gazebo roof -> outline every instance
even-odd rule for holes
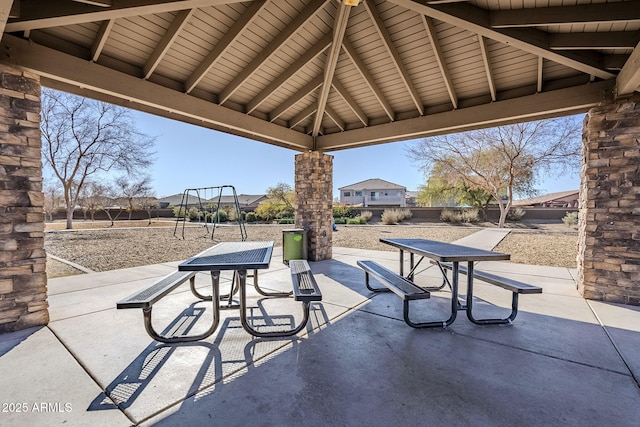
[[[362,0],[243,1],[225,0],[8,0],[0,1],[0,22],[4,27],[0,61],[22,67],[41,76],[43,85],[300,151],[315,149],[329,151],[587,111],[604,99],[632,94],[639,86],[640,1],[531,0],[516,2],[509,0]]]

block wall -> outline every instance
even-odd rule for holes
[[[640,98],[635,98],[591,109],[585,119],[583,131],[583,159],[581,172],[579,249],[578,262],[578,289],[585,298],[640,306]]]
[[[40,82],[37,76],[0,64],[0,333],[28,328],[34,326],[47,324],[49,319],[46,290],[46,255],[44,249],[44,198],[42,190],[41,138],[40,131]]]
[[[332,181],[333,157],[317,151],[309,151],[295,156],[295,224],[297,228],[301,228],[307,230],[308,252],[308,259],[312,261],[318,261],[332,258]]]

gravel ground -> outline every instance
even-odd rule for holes
[[[215,242],[241,240],[238,226],[223,226],[216,229],[213,241],[204,228],[186,228],[184,240],[179,229],[178,237],[174,237],[174,227],[156,223],[152,226],[132,228],[114,228],[84,229],[86,222],[82,228],[79,224],[76,230],[66,230],[48,231],[45,238],[45,248],[47,253],[94,271],[104,271],[172,261],[183,260],[209,247]],[[512,262],[530,264],[575,268],[577,252],[577,233],[573,231],[557,231],[523,230],[518,229],[511,232],[495,250],[511,254]],[[458,227],[415,225],[375,226],[339,226],[339,231],[333,234],[333,246],[380,250],[392,250],[378,241],[380,237],[419,237],[449,242],[459,239],[477,231],[478,227]],[[266,225],[247,225],[247,234],[251,240],[273,240],[276,246],[282,245],[282,230],[292,226]],[[58,277],[83,272],[50,258],[47,265],[48,277]],[[56,227],[48,225],[47,231]]]

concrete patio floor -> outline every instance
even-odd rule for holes
[[[402,301],[393,294],[372,294],[364,287],[364,273],[355,265],[358,259],[371,259],[397,269],[398,253],[334,248],[333,259],[310,264],[323,294],[323,302],[313,305],[310,326],[295,338],[256,339],[241,328],[237,310],[223,310],[219,330],[205,341],[189,344],[166,345],[150,340],[144,329],[141,310],[116,310],[115,302],[175,269],[178,262],[53,279],[48,284],[51,322],[45,327],[0,335],[0,426],[47,426],[65,424],[72,426],[181,425],[350,426],[512,426],[516,425],[637,426],[640,421],[640,308],[585,300],[575,290],[575,270],[506,263],[485,263],[481,268],[541,286],[544,294],[520,296],[520,311],[513,325],[474,326],[461,311],[455,323],[446,329],[412,329],[402,321]],[[156,329],[176,333],[204,331],[210,318],[210,303],[196,303],[186,284],[154,306]],[[250,287],[250,306],[257,325],[268,323],[287,325],[301,317],[301,306],[290,298],[263,298]],[[476,281],[477,309],[482,313],[510,311],[510,292]],[[290,289],[290,277],[279,247],[275,249],[270,269],[259,274],[261,286],[272,289]],[[437,292],[428,300],[417,301],[412,311],[419,320],[448,318],[448,292]],[[439,272],[430,267],[419,276],[424,283],[438,283]],[[198,273],[197,285],[204,293],[210,285],[209,274]]]

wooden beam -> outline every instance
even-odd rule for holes
[[[111,7],[112,5],[112,1],[110,0],[72,0],[81,3],[97,6],[104,7]]]
[[[0,0],[0,30],[2,30],[0,34],[4,32],[7,21],[9,18],[15,16],[16,13],[20,14],[15,8],[20,5],[19,0],[14,1],[10,0]],[[15,2],[17,6],[13,6]]]
[[[548,34],[533,28],[498,29],[490,27],[490,12],[470,4],[465,3],[430,5],[423,4],[416,0],[387,0],[392,3],[450,24],[490,39],[510,45],[516,48],[558,63],[586,74],[594,75],[604,80],[614,78],[616,75],[602,68],[602,55],[586,55],[571,51],[552,51],[549,47]]]
[[[448,68],[446,64],[443,52],[438,39],[436,30],[432,19],[424,15],[421,15],[422,21],[434,51],[435,57],[446,87],[454,109],[458,108],[458,100],[456,95]]]
[[[318,98],[318,109],[316,113],[312,130],[312,136],[317,138],[321,126],[330,90],[331,89],[336,67],[348,21],[349,16],[352,6],[348,6],[341,2],[338,6],[333,28],[333,36],[332,43],[325,62],[323,83]]]
[[[277,90],[294,76],[299,71],[325,51],[331,44],[332,38],[332,34],[327,34],[310,49],[308,50],[292,64],[286,68],[286,71],[282,73],[249,102],[246,108],[246,113],[249,114],[255,110],[263,102]]]
[[[6,34],[1,43],[4,49],[9,49],[10,55],[0,57],[0,61],[16,66],[41,76],[52,87],[58,85],[73,93],[91,92],[98,99],[107,99],[111,102],[118,101],[120,105],[195,124],[205,127],[304,152],[312,148],[312,140],[309,136],[212,103],[127,74],[121,73],[100,65]]]
[[[326,106],[325,111],[326,115],[330,118],[331,122],[332,120],[340,130],[343,131],[346,129],[346,125],[344,121],[340,119],[339,115],[331,108],[328,106]]]
[[[100,55],[109,36],[109,34],[115,22],[115,20],[102,21],[102,23],[93,44],[91,48],[91,60],[96,63]]]
[[[300,124],[303,121],[309,117],[317,112],[317,107],[318,107],[316,102],[314,102],[291,119],[288,124],[289,128],[293,128]]]
[[[202,62],[198,66],[187,80],[185,84],[185,92],[190,93],[208,72],[239,37],[247,26],[253,22],[257,17],[259,12],[263,9],[266,4],[266,0],[253,2],[245,11],[242,15],[240,19],[233,24]]]
[[[422,116],[415,118],[327,135],[317,138],[317,150],[329,151],[359,147],[465,131],[514,123],[523,121],[534,120],[580,113],[600,104],[614,87],[615,79],[553,91],[541,93],[477,106]]]
[[[288,99],[269,114],[269,120],[272,122],[277,119],[289,109],[299,102],[304,98],[317,89],[322,85],[324,76],[320,75],[308,83],[292,96],[288,97]]]
[[[477,35],[480,47],[486,74],[487,80],[492,101],[496,101],[496,90],[490,59],[488,53],[488,48],[487,41],[482,35]]]
[[[615,2],[584,4],[569,6],[560,6],[525,8],[492,11],[490,15],[490,25],[494,28],[523,27],[558,25],[587,24],[609,24],[621,22],[640,21],[640,3],[631,1]]]
[[[622,50],[633,49],[640,40],[640,33],[636,31],[619,31],[617,32],[572,33],[553,33],[549,35],[549,47],[553,50],[585,50],[602,49],[613,50],[620,49]]]
[[[424,106],[414,86],[411,78],[391,39],[391,38],[372,0],[365,0],[363,3],[373,22],[375,28],[391,58],[392,62],[397,70],[399,78],[401,79],[409,94],[414,104],[420,115],[424,115]]]
[[[544,58],[540,57],[538,57],[537,70],[537,91],[538,93],[542,92],[543,88],[543,74]]]
[[[302,12],[294,18],[279,35],[269,43],[266,49],[258,54],[231,82],[219,95],[219,103],[224,104],[235,92],[241,85],[245,82],[289,40],[317,14],[329,0],[313,0],[310,4],[305,7]]]
[[[334,78],[332,82],[333,86],[336,91],[362,123],[364,126],[368,126],[368,119],[363,111],[359,107],[355,101],[351,96],[346,88],[338,80]]]
[[[376,83],[372,76],[367,69],[366,66],[354,48],[348,40],[346,36],[343,40],[343,48],[368,87],[384,110],[391,122],[395,119],[395,113]]]
[[[148,59],[143,68],[143,75],[145,79],[149,79],[167,52],[173,44],[192,16],[196,9],[188,9],[177,12],[169,27]]]
[[[154,14],[181,10],[217,6],[242,2],[246,0],[112,0],[112,6],[108,8],[70,2],[63,2],[47,0],[29,0],[23,4],[20,18],[7,24],[5,32],[14,32],[78,24],[137,16]]]
[[[622,96],[629,95],[640,88],[640,42],[638,44],[618,75],[616,82],[616,96]]]

